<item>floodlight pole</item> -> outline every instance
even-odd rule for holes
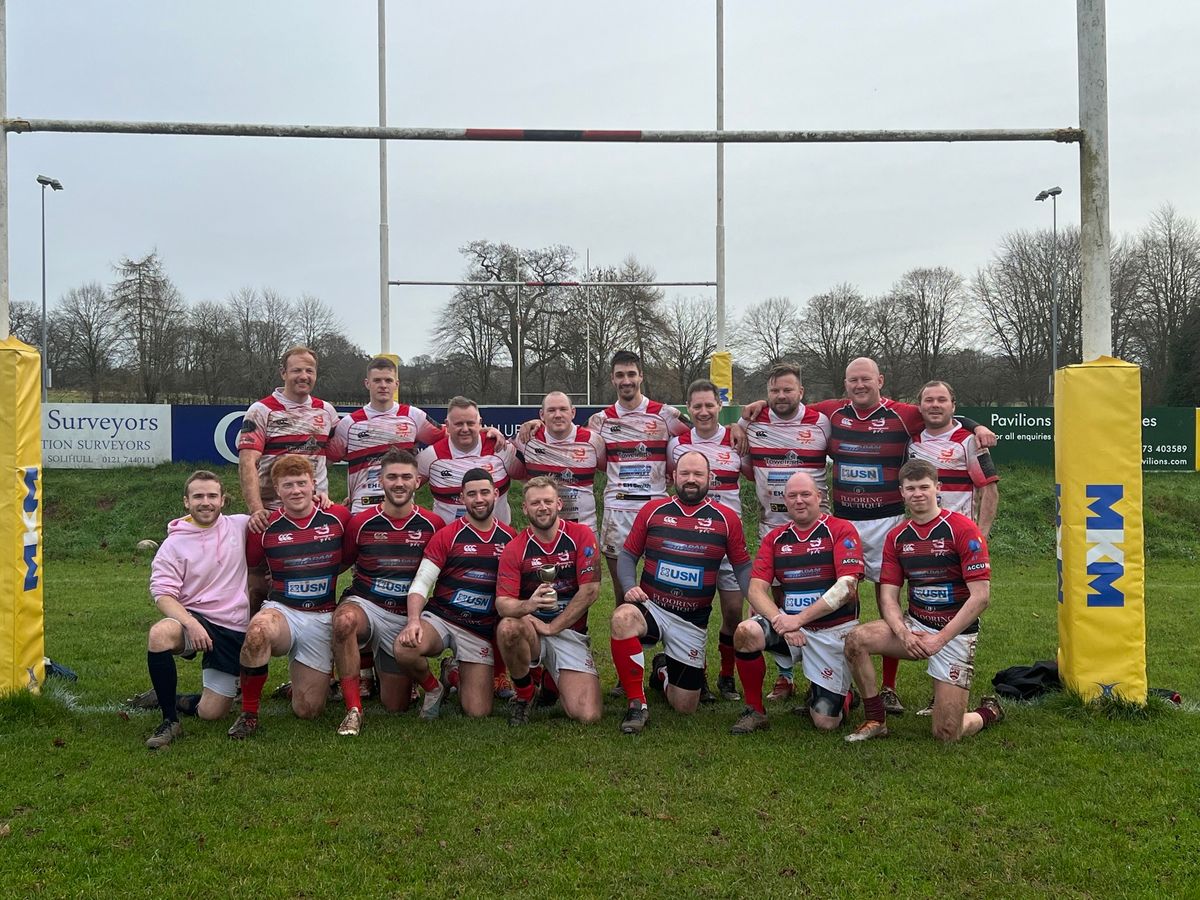
[[[1053,399],[1054,389],[1054,375],[1058,367],[1057,360],[1059,337],[1058,257],[1056,204],[1057,196],[1062,193],[1061,187],[1057,186],[1040,191],[1035,197],[1035,201],[1042,202],[1046,199],[1052,199],[1052,237],[1051,270],[1051,367],[1049,375],[1049,394]]]
[[[1077,0],[1077,36],[1080,145],[1080,244],[1081,270],[1082,361],[1087,362],[1112,353],[1109,205],[1109,157],[1106,46],[1106,17],[1104,0]]]
[[[726,339],[725,306],[725,237],[724,208],[724,143],[716,143],[716,317],[717,321],[716,340],[716,352],[725,351]],[[716,0],[716,128],[718,133],[724,131],[724,27],[723,0]]]
[[[380,138],[379,145],[379,201],[380,211],[379,256],[380,348],[381,353],[388,354],[390,346],[389,243],[387,141]],[[385,11],[385,0],[378,0],[377,9],[378,71],[378,115],[380,128],[386,127],[386,61],[385,38],[386,34]]]

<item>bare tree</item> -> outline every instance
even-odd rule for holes
[[[870,352],[870,306],[856,286],[845,282],[809,299],[800,318],[798,338],[800,348],[816,370],[814,381],[824,384],[834,393],[841,390],[845,368],[852,359]],[[806,374],[806,386],[811,381]]]
[[[188,309],[188,339],[187,344],[188,386],[191,391],[199,394],[210,404],[219,403],[222,397],[237,396],[235,387],[231,392],[230,373],[236,370],[240,357],[236,324],[230,307],[212,301],[202,301]]]
[[[672,378],[672,392],[679,402],[686,402],[686,389],[690,383],[706,374],[711,356],[716,349],[717,321],[714,302],[709,299],[676,297],[668,302],[664,314],[666,327],[659,345],[660,355],[657,362]]]
[[[80,374],[93,402],[99,402],[104,379],[117,363],[122,340],[123,316],[115,301],[98,282],[90,282],[65,292],[56,309],[55,317],[61,325],[59,332],[63,339],[63,359]]]
[[[331,308],[322,300],[311,294],[302,294],[300,298],[293,306],[292,316],[295,339],[299,343],[319,351],[323,340],[330,335],[340,335],[343,330],[342,324]]]
[[[10,334],[28,345],[41,349],[42,340],[41,315],[40,307],[31,302],[25,301],[13,301],[10,306]]]
[[[920,385],[938,376],[947,354],[957,348],[955,338],[965,330],[965,294],[962,276],[947,267],[940,266],[931,268],[918,268],[907,271],[892,288],[889,300],[898,306],[901,314],[900,326],[907,336],[907,352],[910,358],[906,361],[905,369],[912,369],[916,383]]]
[[[147,403],[155,403],[178,366],[185,334],[186,307],[178,291],[164,272],[156,251],[139,260],[124,258],[114,267],[119,277],[111,291],[127,339],[127,353],[132,364],[140,396]]]
[[[788,297],[778,296],[750,305],[737,326],[734,343],[739,354],[743,356],[752,369],[765,370],[794,354],[798,341],[800,318],[794,303]]]
[[[1147,401],[1156,403],[1164,396],[1169,370],[1169,350],[1173,338],[1200,299],[1200,234],[1194,221],[1181,216],[1168,204],[1154,212],[1150,223],[1138,234],[1137,249],[1140,266],[1140,289],[1138,293],[1138,324],[1141,352],[1149,370],[1146,385]]]
[[[439,352],[457,362],[457,368],[461,368],[463,381],[479,400],[489,397],[496,355],[502,349],[502,337],[493,324],[499,316],[495,294],[499,288],[469,286],[456,289],[453,299],[442,309],[433,333],[435,346]]]
[[[1032,406],[1044,403],[1049,391],[1052,299],[1057,296],[1060,314],[1060,346],[1065,348],[1058,361],[1063,365],[1071,359],[1076,345],[1072,336],[1078,331],[1079,317],[1077,231],[1060,235],[1060,250],[1056,250],[1051,233],[1018,231],[1005,235],[992,262],[978,272],[972,282],[971,292],[986,326],[987,339],[1003,360],[1015,396]],[[1058,289],[1055,296],[1053,269],[1056,264],[1061,268]],[[1076,247],[1074,254],[1061,248]]]

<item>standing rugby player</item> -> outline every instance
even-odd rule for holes
[[[495,486],[495,517],[505,525],[512,520],[507,495],[511,479],[519,470],[514,447],[491,435],[484,436],[477,402],[457,395],[448,402],[446,436],[425,448],[417,456],[422,481],[428,481],[434,498],[433,511],[449,522],[466,514],[461,492],[464,473],[472,469],[481,468],[490,474]]]
[[[553,686],[567,715],[578,722],[593,723],[600,719],[602,702],[598,673],[592,655],[588,630],[588,611],[599,595],[599,551],[593,531],[588,526],[561,518],[562,501],[555,481],[543,475],[529,480],[524,489],[523,508],[530,525],[507,545],[500,559],[496,606],[500,619],[497,629],[497,643],[516,687],[508,724],[515,726],[527,724],[537,691]]]
[[[252,404],[245,415],[238,440],[240,485],[246,506],[250,513],[281,508],[281,502],[271,478],[272,465],[284,455],[297,455],[307,458],[312,465],[317,495],[328,495],[326,447],[338,421],[338,414],[332,405],[311,395],[317,380],[317,356],[307,347],[297,346],[285,351],[279,369],[284,384],[268,396]]]
[[[518,436],[516,443],[517,456],[527,477],[548,476],[553,479],[562,502],[561,519],[582,523],[595,532],[597,528],[596,506],[593,488],[595,473],[606,466],[603,442],[596,433],[574,424],[575,408],[565,393],[553,390],[543,398],[540,414],[540,425],[526,437]]]

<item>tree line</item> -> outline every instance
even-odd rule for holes
[[[808,395],[821,398],[840,390],[843,370],[851,359],[865,354],[878,360],[887,378],[887,393],[907,398],[934,376],[952,381],[964,405],[1045,404],[1049,397],[1052,303],[1058,297],[1058,365],[1079,362],[1081,351],[1081,286],[1078,230],[1013,231],[1002,237],[990,260],[969,276],[939,265],[909,269],[884,293],[871,297],[849,280],[798,303],[784,295],[753,302],[727,324],[727,341],[734,356],[735,397],[760,396],[769,367],[784,358],[802,363]],[[711,297],[672,295],[655,285],[655,269],[631,256],[618,265],[580,268],[577,252],[564,244],[526,250],[501,242],[475,240],[460,248],[466,262],[462,280],[480,283],[456,288],[442,307],[430,341],[431,352],[400,361],[403,396],[414,403],[437,404],[464,392],[484,403],[533,403],[549,389],[567,389],[582,403],[590,373],[593,402],[611,399],[606,362],[617,349],[633,349],[645,360],[648,394],[681,403],[689,382],[706,374],[717,336],[715,305]],[[154,252],[141,259],[121,259],[112,285],[86,284],[66,292],[49,316],[49,356],[55,387],[77,389],[93,399],[243,403],[267,393],[277,382],[276,361],[284,348],[299,342],[313,347],[321,357],[320,395],[335,402],[359,403],[366,353],[349,339],[333,311],[317,297],[287,298],[268,288],[236,290],[223,301],[186,303]],[[1136,233],[1114,238],[1111,250],[1114,355],[1142,365],[1144,403],[1200,406],[1200,231],[1195,222],[1165,205]],[[13,333],[40,347],[40,314],[31,304],[15,303],[12,311]],[[554,284],[574,281],[596,282],[582,288]]]

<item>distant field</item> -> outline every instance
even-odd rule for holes
[[[165,753],[148,754],[141,743],[157,722],[154,714],[119,715],[118,701],[145,687],[145,632],[156,616],[145,589],[149,563],[132,549],[142,537],[161,538],[166,519],[176,514],[184,467],[139,471],[46,474],[47,653],[81,674],[71,689],[0,701],[0,896],[180,895],[248,897],[405,896],[875,896],[1058,897],[1194,895],[1200,874],[1194,781],[1200,716],[1154,704],[1143,714],[1101,714],[1061,696],[1036,705],[1010,705],[1006,723],[954,748],[934,746],[926,722],[909,715],[893,722],[893,737],[857,747],[815,732],[786,710],[774,713],[772,731],[738,739],[726,733],[741,706],[723,702],[684,719],[653,700],[651,727],[637,740],[618,735],[619,704],[611,703],[601,724],[587,729],[543,710],[526,730],[510,731],[503,718],[467,722],[454,707],[432,725],[370,707],[364,735],[353,741],[335,737],[340,705],[313,724],[295,721],[280,700],[264,704],[264,734],[243,746],[226,740],[222,723],[185,722],[186,737]],[[999,668],[1053,656],[1056,647],[1051,476],[1044,470],[1006,470],[995,537],[994,599],[980,641],[978,694]],[[1146,481],[1150,684],[1179,689],[1190,702],[1200,696],[1200,578],[1195,563],[1200,517],[1200,477],[1162,474]],[[605,685],[613,681],[605,618],[613,601],[608,584],[593,617],[593,640]],[[922,666],[901,665],[901,694],[915,707],[929,695]],[[181,686],[197,683],[197,667],[182,663]],[[270,685],[283,680],[284,667],[275,662]]]

